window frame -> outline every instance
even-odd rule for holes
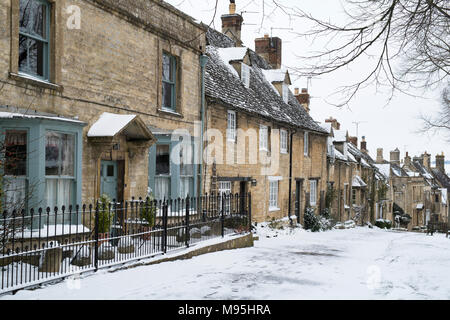
[[[47,181],[57,182],[58,184],[63,181],[66,182],[70,181],[72,194],[70,198],[71,203],[62,204],[67,207],[73,204],[77,192],[76,188],[77,178],[77,148],[78,142],[76,133],[61,131],[63,130],[46,129],[44,139],[45,143],[44,148],[44,153],[46,152],[47,144],[47,133],[52,132],[57,133],[63,135],[71,135],[73,138],[73,175],[61,175],[62,171],[59,170],[58,175],[46,175],[46,169],[47,161],[44,155],[44,168],[45,188],[45,192],[47,189]],[[59,190],[57,187],[56,192],[56,198],[52,201],[58,203],[59,195]],[[60,149],[58,153],[58,158],[62,157],[62,152]],[[46,193],[45,196],[46,205],[49,206],[48,201]],[[57,205],[60,211],[61,207]]]
[[[316,206],[317,204],[317,180],[310,180],[310,205],[312,206]],[[313,187],[314,185],[314,189]]]
[[[50,58],[51,50],[51,35],[52,3],[48,1],[44,0],[29,0],[35,2],[36,2],[45,6],[45,13],[46,17],[45,22],[45,32],[46,38],[36,35],[21,31],[20,24],[20,0],[18,0],[18,7],[19,11],[18,20],[19,27],[18,28],[18,40],[17,45],[19,45],[21,36],[35,41],[43,43],[43,62],[42,60],[43,68],[43,74],[42,76],[25,71],[20,70],[20,65],[18,60],[17,63],[17,71],[19,75],[27,77],[35,78],[42,81],[46,82],[50,82],[51,74]],[[17,50],[19,57],[20,53],[20,47],[18,47]],[[27,46],[27,52],[29,51],[29,46]],[[28,52],[27,57],[29,56]]]
[[[248,89],[250,86],[250,66],[249,66],[243,62],[241,62],[241,80],[245,87],[246,88]]]
[[[287,130],[281,129],[280,132],[280,153],[285,154],[289,153],[288,152],[288,134]],[[283,146],[284,145],[286,146]]]
[[[269,180],[269,211],[274,211],[279,210],[278,202],[279,194],[279,180]]]
[[[236,116],[236,112],[232,110],[228,110],[227,113],[227,133],[226,131],[227,137],[227,141],[234,142],[236,142],[237,133],[236,131],[237,127]],[[231,115],[233,118],[233,125],[231,128],[230,117]]]
[[[177,91],[178,69],[178,64],[177,57],[169,53],[170,52],[163,51],[162,58],[161,80],[162,79],[161,86],[162,84],[161,91],[162,96],[161,101],[161,109],[165,111],[173,112],[177,112]],[[164,58],[165,56],[169,57],[170,62],[170,66],[173,76],[173,80],[168,80],[164,79]],[[172,87],[171,102],[172,106],[166,106],[164,96],[164,84],[168,84]]]
[[[310,157],[309,156],[309,132],[305,131],[304,134],[304,156]]]
[[[266,151],[268,152],[269,150],[268,140],[269,132],[269,127],[265,125],[261,124],[260,123],[259,134],[259,150]]]
[[[230,181],[219,181],[218,195],[219,194],[220,195],[219,200],[218,207],[218,211],[220,212],[222,208],[222,197],[225,193],[226,198],[228,195],[228,199],[225,199],[224,207],[225,211],[225,213],[230,213],[231,211],[231,199],[230,195],[232,194],[232,182]]]

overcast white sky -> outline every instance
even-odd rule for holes
[[[417,133],[417,129],[421,127],[421,122],[418,118],[421,112],[425,114],[433,114],[439,110],[439,90],[416,93],[425,98],[416,98],[399,93],[386,105],[388,94],[372,86],[360,92],[351,103],[350,108],[337,108],[326,102],[332,100],[331,94],[340,86],[353,83],[363,76],[363,72],[367,70],[372,61],[368,59],[349,69],[341,70],[334,74],[313,78],[309,84],[309,91],[312,97],[311,108],[311,114],[314,119],[322,122],[327,118],[331,116],[338,119],[341,124],[341,129],[347,129],[350,135],[356,135],[356,126],[353,122],[362,122],[359,126],[359,140],[365,135],[370,153],[374,158],[378,147],[384,148],[384,158],[389,160],[389,151],[393,150],[398,147],[403,158],[405,151],[409,151],[410,155],[419,155],[426,151],[432,154],[433,161],[436,154],[445,152],[446,160],[450,160],[450,144],[446,141],[443,133],[434,135]],[[317,40],[298,38],[294,32],[305,32],[310,27],[303,22],[296,20],[290,21],[287,15],[280,10],[270,6],[270,0],[266,2],[265,13],[270,16],[265,18],[261,29],[261,23],[263,14],[262,5],[263,0],[236,0],[237,12],[243,12],[244,22],[242,37],[245,46],[254,49],[254,39],[268,33],[283,39],[283,65],[288,69],[293,66],[299,66],[299,60],[296,56],[306,55],[313,49],[320,49],[321,44]],[[320,18],[334,22],[343,21],[343,13],[340,0],[278,0],[285,5],[295,6]],[[214,15],[215,0],[165,0],[195,18],[209,25]],[[220,16],[228,12],[229,0],[219,0],[218,8],[213,27],[221,31],[221,21]],[[292,77],[293,85],[290,89],[307,87],[308,83],[307,79]],[[292,28],[293,30],[274,29],[270,28]]]

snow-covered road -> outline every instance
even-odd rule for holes
[[[255,247],[214,253],[196,257],[190,260],[163,263],[158,265],[146,266],[113,273],[104,272],[78,280],[67,280],[61,283],[33,291],[22,291],[13,296],[5,296],[0,299],[450,299],[450,240],[440,233],[430,237],[424,234],[388,231],[378,229],[360,228],[313,233],[298,229],[293,232],[286,230],[277,233],[267,228],[257,228],[261,239],[255,242]]]

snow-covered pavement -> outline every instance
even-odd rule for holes
[[[32,291],[20,291],[15,295],[4,296],[0,299],[272,299],[450,299],[450,240],[440,233],[430,237],[424,234],[388,231],[378,229],[360,228],[313,233],[299,229],[276,231],[258,227],[259,241],[255,241],[255,247],[214,253],[201,256],[188,260],[169,262],[111,273],[106,271],[78,280],[67,280],[61,283]]]

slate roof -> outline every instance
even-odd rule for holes
[[[439,186],[433,181],[434,177],[427,169],[423,164],[418,161],[413,161],[413,164],[414,166],[420,174],[424,177],[426,181],[431,187],[438,188]]]
[[[443,188],[450,189],[450,177],[439,169],[437,168],[433,168],[432,170],[433,174],[442,186]]]
[[[262,70],[272,69],[265,60],[251,50],[248,50],[249,57],[251,62],[250,71],[250,88],[247,89],[238,77],[230,70],[230,66],[225,64],[219,55],[218,48],[223,48],[230,47],[233,42],[226,36],[212,29],[207,32],[207,45],[206,52],[209,57],[205,75],[205,87],[206,95],[209,101],[216,102],[230,108],[261,116],[261,117],[291,126],[312,131],[323,134],[328,133],[317,124],[299,103],[293,94],[289,90],[289,104],[285,103],[280,95],[274,92],[272,84],[268,82],[263,74]]]

